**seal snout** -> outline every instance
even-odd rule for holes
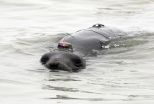
[[[60,59],[56,59],[52,58],[54,59],[50,58],[52,59],[50,60],[44,65],[48,68],[53,70],[57,69],[55,70],[61,70],[59,69],[64,70],[65,69],[66,63],[65,63]]]
[[[61,51],[57,51],[59,52],[52,52],[44,54],[41,58],[40,61],[43,65],[51,70],[55,71],[56,70],[62,70],[72,72],[76,72],[81,71],[79,70],[85,68],[85,62],[81,57],[74,54]]]
[[[48,68],[53,69],[58,69],[60,65],[60,63],[56,62],[52,63],[50,63],[46,65]]]

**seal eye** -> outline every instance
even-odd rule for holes
[[[47,64],[45,63],[49,60],[49,56],[45,55],[41,57],[43,58],[40,59],[40,62],[43,64]]]
[[[76,67],[80,68],[84,68],[85,66],[85,62],[83,58],[82,60],[82,58],[78,56],[74,56],[72,59],[72,61]]]
[[[80,67],[82,64],[81,60],[79,59],[74,59],[74,62],[75,66]]]

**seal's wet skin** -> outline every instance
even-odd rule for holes
[[[62,70],[72,72],[77,72],[81,69],[85,68],[85,63],[84,59],[81,59],[83,58],[72,53],[70,53],[63,51],[56,51],[58,52],[54,52],[46,53],[46,54],[42,56],[41,60],[40,60],[42,64],[46,66],[48,68],[54,70]]]
[[[126,33],[123,32],[119,30],[107,27],[101,24],[97,24],[90,27],[91,28],[81,30],[74,33],[61,39],[58,44],[58,50],[54,52],[50,52],[43,55],[40,61],[46,67],[54,71],[57,70],[63,70],[71,72],[77,72],[81,69],[84,69],[85,67],[85,62],[83,58],[82,57],[93,53],[95,49],[96,50],[100,50],[104,49],[105,46],[110,43],[110,41],[126,36]]]

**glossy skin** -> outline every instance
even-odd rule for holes
[[[103,49],[103,47],[107,45],[110,41],[115,39],[120,38],[126,35],[125,33],[116,29],[109,28],[101,24],[96,24],[89,28],[78,31],[73,34],[70,35],[63,38],[59,41],[58,49],[65,49],[63,50],[65,51],[59,51],[47,53],[46,54],[42,56],[41,60],[40,60],[43,65],[48,68],[52,70],[63,70],[71,72],[77,72],[81,69],[84,69],[85,67],[85,62],[83,58],[81,57],[88,55],[89,53],[93,53],[94,50],[99,50]],[[71,48],[71,52],[69,51],[66,52],[65,50],[70,50]]]
[[[47,53],[43,55],[40,61],[42,64],[48,68],[54,70],[52,71],[57,70],[62,70],[72,72],[77,72],[81,70],[79,69],[84,69],[85,67],[85,60],[81,57],[74,54],[62,51],[56,51],[58,52],[53,52]]]
[[[67,42],[71,44],[73,48],[74,53],[76,53],[76,52],[81,54],[85,56],[88,54],[93,52],[93,50],[102,50],[104,45],[105,46],[107,45],[111,42],[110,41],[121,38],[121,37],[125,37],[126,35],[127,34],[119,30],[114,28],[110,28],[105,26],[101,24],[96,24],[91,27],[86,29],[80,30],[68,36],[67,36],[60,40],[60,42]]]

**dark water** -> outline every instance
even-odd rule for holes
[[[111,0],[47,0],[0,0],[0,55],[1,58],[0,63],[0,103],[3,104],[67,104],[143,104],[154,104],[154,47],[154,5],[154,0],[142,0],[138,1],[130,0],[119,0],[117,1]],[[87,68],[78,73],[58,72],[50,72],[43,67],[39,62],[40,56],[45,53],[53,49],[56,45],[56,42],[64,35],[55,35],[59,33],[71,33],[81,29],[89,27],[96,23],[102,23],[106,25],[118,28],[128,33],[134,37],[111,43],[112,48],[104,50],[96,57],[89,57],[87,63],[88,64]]]

